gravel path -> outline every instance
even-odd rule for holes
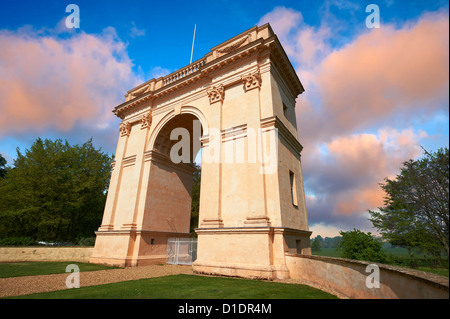
[[[81,287],[126,281],[180,274],[193,274],[192,266],[174,265],[151,265],[149,266],[129,267],[121,269],[104,270],[84,272],[80,272],[80,287]],[[0,297],[24,295],[35,293],[67,289],[66,282],[66,278],[71,274],[65,273],[63,274],[58,274],[34,276],[30,276],[7,278],[0,278]]]

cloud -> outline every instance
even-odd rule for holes
[[[159,66],[155,66],[150,70],[148,78],[154,78],[156,79],[160,77],[163,77],[171,73],[172,71],[166,68],[164,68]]]
[[[296,10],[280,6],[273,9],[273,10],[262,17],[256,25],[262,25],[266,23],[270,23],[274,31],[277,35],[280,41],[287,40],[288,35],[292,32],[292,30],[296,29],[303,20],[302,14]],[[288,42],[285,47],[289,47]]]
[[[146,30],[144,29],[138,29],[134,21],[132,21],[132,27],[130,31],[130,35],[133,39],[134,38],[142,36],[145,36],[146,32]]]
[[[410,158],[416,158],[421,152],[419,145],[420,139],[427,136],[423,131],[415,131],[408,129],[399,131],[392,128],[382,128],[375,134],[362,133],[337,137],[320,148],[304,155],[305,166],[309,169],[305,177],[305,183],[310,193],[307,197],[308,216],[311,224],[320,223],[339,225],[351,225],[368,228],[370,224],[367,218],[367,212],[383,205],[384,193],[378,184],[386,177],[392,178],[397,174],[404,161]]]
[[[344,229],[340,229],[334,226],[328,225],[323,224],[325,223],[316,223],[316,224],[310,227],[310,231],[313,233],[311,237],[312,238],[317,237],[315,236],[320,235],[323,237],[331,237],[340,236],[339,232]],[[347,229],[344,230],[345,232]]]
[[[351,43],[342,48],[331,52],[315,69],[313,78],[308,80],[319,90],[320,100],[313,100],[313,96],[307,96],[308,102],[298,102],[298,119],[301,129],[314,139],[327,139],[327,137],[388,123],[395,118],[397,122],[407,123],[415,115],[429,115],[438,109],[448,106],[449,64],[448,37],[449,22],[448,15],[438,14],[426,14],[417,23],[404,25],[402,29],[396,29],[392,26],[386,25],[359,36]],[[320,123],[327,123],[326,130]]]
[[[0,119],[0,136],[19,134],[26,132],[42,133],[48,130],[67,132],[81,126],[91,131],[107,129],[115,119],[111,111],[114,106],[122,102],[124,92],[141,81],[133,75],[132,64],[128,56],[125,43],[118,38],[113,28],[106,28],[101,34],[88,34],[81,32],[60,38],[53,33],[37,31],[30,28],[23,28],[17,31],[0,31],[0,106],[2,115]]]
[[[302,72],[307,71],[313,67],[317,63],[328,53],[330,49],[328,41],[332,36],[331,28],[326,23],[318,27],[311,26],[305,23],[301,13],[292,9],[281,6],[266,14],[259,20],[258,25],[269,22],[283,46],[286,52],[292,61]]]
[[[311,227],[324,231],[358,228],[373,231],[367,212],[382,205],[384,194],[379,184],[386,177],[395,177],[404,161],[421,155],[420,144],[430,136],[423,128],[412,129],[412,122],[423,126],[438,114],[448,113],[449,43],[448,36],[449,20],[447,11],[424,14],[416,21],[410,21],[398,27],[384,23],[380,29],[363,28],[356,34],[332,14],[331,7],[345,7],[355,13],[359,8],[347,2],[328,1],[322,6],[323,16],[319,25],[308,25],[300,12],[286,7],[277,7],[260,19],[259,24],[269,21],[295,68],[306,90],[297,100],[296,110],[299,138],[304,147],[302,158],[308,216]]]

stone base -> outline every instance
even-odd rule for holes
[[[89,259],[89,263],[100,264],[119,267],[136,266],[144,266],[156,264],[166,264],[166,255],[162,256],[150,256],[134,258],[112,258],[96,257],[92,257]]]
[[[194,273],[202,274],[226,276],[231,277],[239,277],[253,279],[263,279],[267,280],[284,279],[290,279],[289,270],[284,266],[275,266],[271,265],[267,266],[254,265],[240,264],[209,263],[193,262],[193,269]]]
[[[232,277],[240,277],[254,279],[259,279],[272,280],[278,278],[278,273],[273,266],[265,266],[238,264],[224,264],[222,263],[218,264],[210,262],[209,264],[207,263],[193,262],[193,269],[194,273],[203,274],[214,275],[218,275]],[[286,273],[282,274],[284,278],[289,278],[289,274],[286,268]]]
[[[291,237],[302,238],[304,243],[309,238],[310,232],[286,228],[276,227],[231,227],[229,228],[202,228],[196,229],[198,236],[198,248],[197,259],[193,264],[193,270],[197,273],[257,279],[265,279],[269,280],[290,278],[289,273],[285,260],[285,252],[292,250],[292,244],[297,242]]]
[[[178,237],[189,238],[193,235],[189,233],[161,232],[157,231],[133,230],[109,230],[107,231],[100,231],[96,232],[97,237],[93,253],[89,261],[90,263],[111,265],[120,267],[148,265],[162,263],[166,263],[167,240],[171,237]]]

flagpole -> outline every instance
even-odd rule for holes
[[[191,53],[190,64],[192,63],[193,52],[194,48],[195,35],[196,31],[196,23],[194,29],[194,34],[193,38],[192,47]]]

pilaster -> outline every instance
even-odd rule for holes
[[[216,86],[212,85],[206,90],[210,103],[210,107],[214,109],[216,116],[211,118],[210,128],[209,129],[210,135],[202,139],[202,176],[201,185],[199,223],[199,227],[223,227],[221,195],[222,197],[222,161],[223,151],[221,137],[223,109],[223,102],[225,98],[225,87],[221,84]],[[218,151],[218,154],[213,153]]]
[[[265,181],[264,175],[261,169],[263,162],[263,157],[261,126],[261,109],[260,94],[262,79],[259,69],[255,71],[241,76],[241,79],[244,87],[245,93],[242,98],[242,101],[247,113],[247,131],[252,131],[256,137],[256,141],[253,141],[247,137],[248,143],[248,148],[256,151],[256,162],[247,161],[247,187],[248,209],[246,219],[243,225],[252,226],[270,226],[270,221],[267,215],[266,206]],[[257,142],[255,146],[249,144]]]
[[[110,183],[108,191],[102,223],[98,231],[103,231],[110,230],[114,229],[114,220],[118,194],[120,190],[120,186],[122,175],[122,165],[123,159],[125,155],[128,139],[130,133],[131,127],[130,123],[124,120],[119,126],[119,138],[116,150],[115,160],[112,164],[113,171],[112,171]]]

